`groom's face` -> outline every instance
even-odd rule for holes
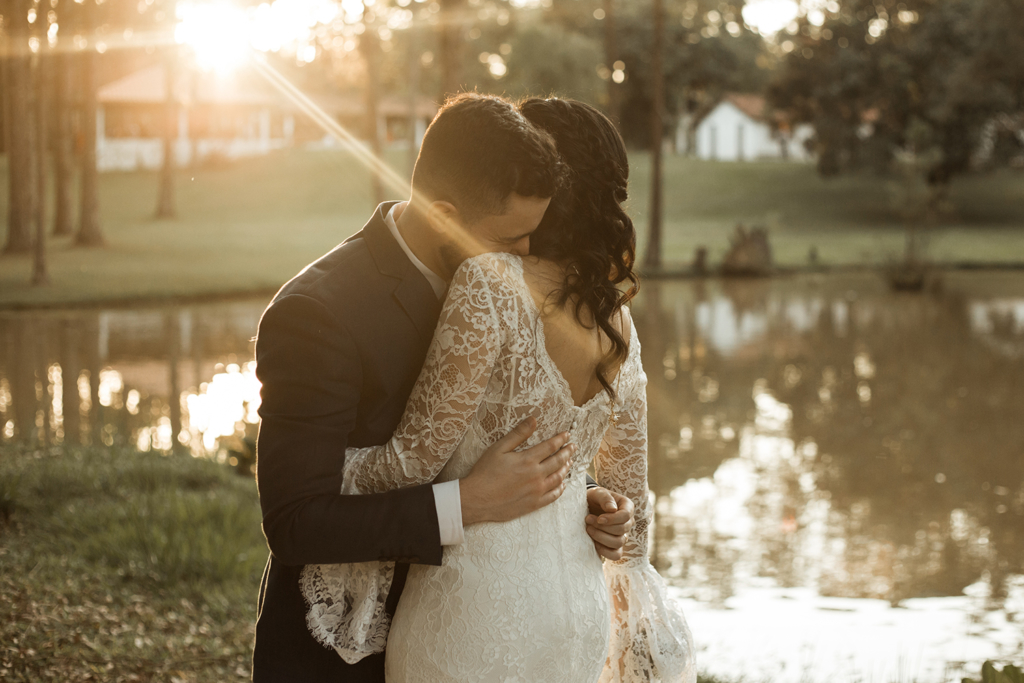
[[[513,193],[508,199],[503,213],[484,215],[473,221],[457,221],[458,225],[440,250],[449,279],[465,259],[484,253],[503,252],[525,256],[529,254],[530,237],[537,228],[550,202],[551,198],[527,197]]]

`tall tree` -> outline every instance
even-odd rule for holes
[[[604,40],[605,62],[606,68],[612,73],[608,76],[606,93],[607,99],[606,109],[610,119],[618,124],[620,114],[621,102],[621,84],[616,75],[616,65],[619,60],[615,5],[615,0],[603,0],[602,10],[604,14]]]
[[[11,131],[11,83],[9,71],[10,55],[12,45],[9,33],[10,29],[9,25],[0,26],[0,102],[3,127],[3,153],[9,158],[12,140]],[[9,226],[14,223],[14,212],[15,204],[11,201],[9,195],[7,222]],[[8,14],[9,0],[0,0],[0,15]],[[10,195],[10,186],[8,190]]]
[[[53,65],[54,105],[53,151],[54,157],[54,212],[53,235],[58,236],[71,235],[74,230],[74,144],[73,121],[73,100],[74,64],[72,55],[65,53],[59,53],[52,56]]]
[[[84,146],[81,156],[81,174],[79,222],[76,243],[83,246],[102,246],[105,242],[100,226],[99,211],[97,153],[97,62],[98,54],[95,47],[90,40],[90,45],[78,56],[82,97],[81,121]],[[90,37],[95,35],[97,7],[94,0],[85,0],[80,10],[80,15],[84,18],[83,26]]]
[[[31,57],[31,67],[35,91],[33,117],[36,125],[35,146],[35,191],[36,199],[34,209],[35,237],[33,255],[32,285],[43,285],[49,282],[46,259],[46,209],[48,169],[46,163],[49,113],[48,96],[50,55],[44,53],[48,51],[46,16],[40,12],[35,21],[34,37],[37,41]]]
[[[419,28],[415,23],[407,30],[408,94],[408,106],[409,110],[407,136],[409,146],[407,163],[409,175],[411,179],[418,153],[418,103],[420,95],[420,73],[421,69],[419,45]]]
[[[464,19],[463,15],[466,10],[466,0],[440,0],[439,64],[441,69],[441,100],[448,96],[458,92],[462,86],[462,60],[464,43],[462,25]]]
[[[163,157],[160,176],[159,193],[156,212],[156,218],[174,218],[176,214],[175,187],[175,141],[177,137],[179,110],[176,93],[179,57],[177,46],[173,45],[165,49],[164,60],[165,95],[163,137]]]
[[[725,2],[713,0],[664,0],[665,13],[663,67],[666,123],[677,119],[692,123],[721,99],[726,91],[759,92],[766,83],[768,74],[766,48],[762,39],[743,25],[741,15],[743,4],[740,0]],[[616,18],[618,55],[624,66],[625,81],[621,86],[621,129],[627,142],[634,146],[649,148],[653,85],[650,66],[653,26],[647,4],[620,4]]]
[[[36,157],[35,136],[36,125],[30,44],[31,26],[28,21],[29,10],[33,9],[30,0],[7,0],[4,15],[11,18],[8,30],[10,50],[7,58],[9,122],[12,131],[8,154],[9,174],[9,210],[7,239],[4,249],[5,253],[27,253],[32,249],[35,212],[37,174],[35,170]]]
[[[815,124],[818,171],[826,177],[862,166],[887,171],[894,162],[910,162],[931,189],[926,214],[941,209],[950,180],[975,165],[993,123],[1004,117],[1018,116],[1024,106],[1024,80],[1020,75],[1024,54],[1024,0],[912,0],[907,2],[844,0],[818,26],[803,18],[788,43],[791,49],[769,90],[770,103],[797,120]]]
[[[664,11],[663,0],[653,0],[652,8],[654,33],[652,42],[650,76],[652,84],[652,100],[650,126],[651,154],[651,179],[649,221],[649,232],[644,264],[649,268],[659,268],[662,262],[662,235],[663,231],[662,218],[662,155],[664,136],[664,72],[663,68],[664,36]]]
[[[379,104],[380,96],[380,73],[381,51],[378,24],[374,18],[370,18],[364,31],[360,37],[359,46],[366,65],[365,104],[366,110],[365,135],[374,156],[378,159],[382,159],[382,133],[380,126]],[[375,169],[371,169],[371,191],[376,206],[385,201],[385,195],[382,178]]]

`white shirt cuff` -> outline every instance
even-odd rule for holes
[[[435,484],[432,487],[439,526],[440,540],[442,546],[461,544],[464,540],[464,532],[461,509],[461,497],[458,479],[452,481]]]

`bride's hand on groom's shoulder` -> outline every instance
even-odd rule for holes
[[[627,536],[634,524],[634,505],[631,499],[601,487],[588,488],[587,494],[589,513],[586,518],[587,532],[591,537],[599,555],[613,561],[621,559]]]
[[[529,418],[521,423],[507,435],[486,449],[469,474],[460,480],[463,526],[484,522],[501,522],[513,520],[556,501],[565,489],[565,478],[574,446],[569,443],[568,433],[561,433],[526,450],[516,451],[536,430],[536,420]]]

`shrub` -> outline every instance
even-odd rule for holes
[[[980,683],[1024,683],[1024,672],[1021,668],[1009,664],[1005,665],[1002,671],[997,670],[994,663],[990,661],[986,661],[982,667],[982,677]],[[961,683],[979,683],[971,679],[964,678]]]

